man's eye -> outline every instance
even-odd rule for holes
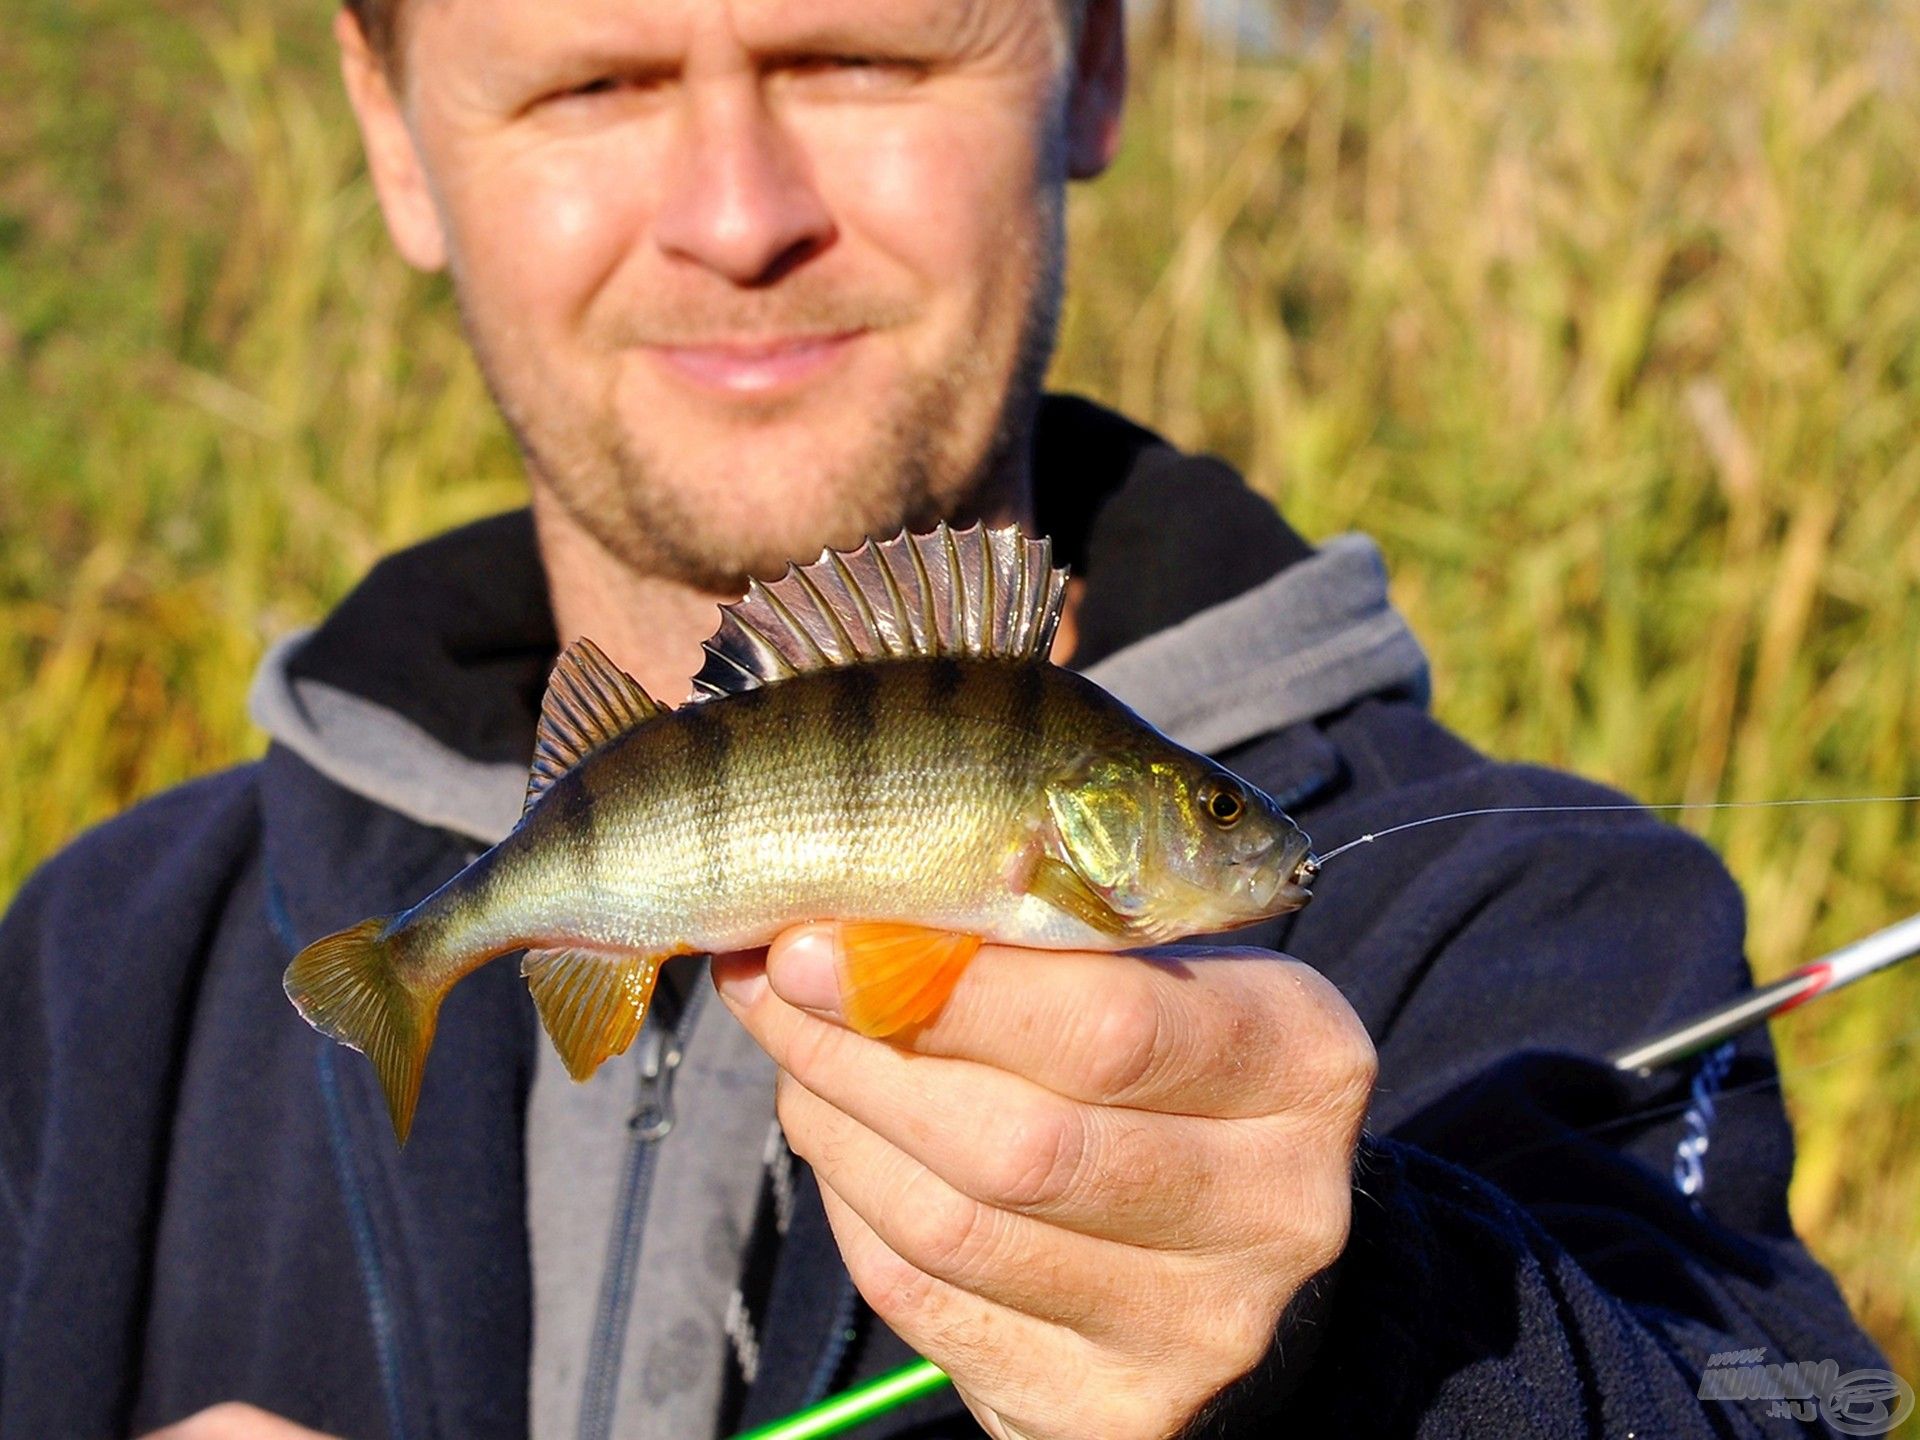
[[[588,106],[641,97],[658,87],[659,81],[649,76],[609,73],[554,88],[538,103],[545,107],[557,106],[572,107]]]
[[[925,66],[902,58],[856,54],[841,54],[797,59],[781,67],[781,73],[791,82],[808,90],[856,95],[882,94],[907,88],[925,75]]]

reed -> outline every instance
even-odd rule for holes
[[[1312,536],[1366,528],[1388,551],[1398,601],[1432,650],[1439,715],[1492,753],[1571,767],[1652,799],[1737,799],[1920,791],[1920,10],[1870,1],[1402,0],[1268,9],[1243,0],[1278,47],[1235,46],[1235,28],[1174,5],[1143,21],[1131,139],[1115,176],[1075,196],[1069,314],[1055,378],[1236,461]],[[384,550],[519,499],[518,470],[438,286],[413,278],[387,251],[330,67],[319,0],[153,5],[94,0],[84,28],[60,0],[19,0],[0,45],[0,514],[0,896],[75,831],[162,787],[258,752],[241,703],[250,669],[270,637],[315,618]],[[1793,1214],[1903,1373],[1920,1381],[1919,1076],[1912,1047],[1920,974],[1892,974],[1777,1028],[1801,1150]],[[1762,978],[1920,906],[1920,811],[1863,808],[1724,813],[1695,819],[1749,893],[1754,968]]]

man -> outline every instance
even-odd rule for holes
[[[337,23],[346,77],[389,229],[414,265],[449,271],[476,352],[527,456],[533,514],[478,525],[385,562],[324,626],[270,657],[254,705],[276,742],[264,761],[159,798],[81,842],[30,882],[0,934],[6,1086],[0,1131],[0,1435],[258,1436],[688,1435],[755,1423],[924,1353],[956,1383],[878,1432],[1064,1438],[1298,1433],[1758,1434],[1758,1410],[1696,1398],[1708,1354],[1736,1347],[1857,1366],[1873,1355],[1786,1221],[1790,1148],[1762,1036],[1740,1045],[1701,1188],[1671,1179],[1690,1075],[1625,1081],[1595,1058],[1745,984],[1738,895],[1701,846],[1644,818],[1584,815],[1431,828],[1337,864],[1312,907],[1229,948],[1129,958],[984,949],[935,1023],[896,1046],[839,1024],[831,924],[713,964],[722,1009],[697,973],[671,975],[642,1040],[585,1088],[564,1083],[511,966],[492,966],[451,994],[407,1151],[395,1150],[369,1067],[303,1026],[278,988],[286,959],[315,936],[418,899],[513,823],[543,675],[559,644],[590,634],[654,694],[683,695],[720,600],[796,556],[944,518],[1020,519],[1053,535],[1077,577],[1059,656],[1265,787],[1326,841],[1453,808],[1605,799],[1565,777],[1485,762],[1424,715],[1425,671],[1363,540],[1311,550],[1229,474],[1088,405],[1039,396],[1059,302],[1063,182],[1099,173],[1115,150],[1125,66],[1119,1],[959,0],[363,0]]]

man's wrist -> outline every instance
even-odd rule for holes
[[[1277,1321],[1272,1342],[1256,1365],[1221,1389],[1178,1433],[1177,1440],[1237,1440],[1241,1437],[1271,1433],[1265,1426],[1277,1418],[1310,1371],[1325,1337],[1341,1265],[1339,1260],[1303,1283]]]

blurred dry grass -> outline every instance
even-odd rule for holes
[[[1457,0],[1272,10],[1244,0],[1248,17],[1277,15],[1284,58],[1240,52],[1177,7],[1147,27],[1130,143],[1117,175],[1075,199],[1071,310],[1057,378],[1241,463],[1310,535],[1364,527],[1389,551],[1399,600],[1434,653],[1441,716],[1492,752],[1570,766],[1652,798],[1753,798],[1920,791],[1920,7],[1860,0],[1726,4],[1694,0]],[[75,830],[164,785],[256,752],[241,696],[265,641],[320,612],[383,550],[519,499],[517,470],[437,287],[408,275],[386,249],[329,66],[317,1],[16,0],[0,44],[0,466],[0,714],[9,783],[0,787],[0,896]],[[1887,976],[1778,1028],[1802,1150],[1794,1215],[1905,1374],[1920,1380],[1920,1084],[1912,1046],[1920,974]],[[1748,888],[1761,976],[1920,907],[1914,808],[1726,813],[1697,820]]]

